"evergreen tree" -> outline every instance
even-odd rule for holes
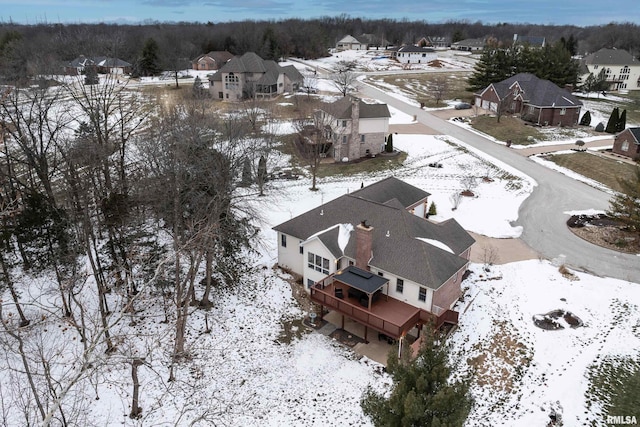
[[[250,159],[248,157],[244,159],[243,164],[242,174],[241,181],[241,186],[246,187],[250,186],[253,180],[252,177],[252,168]]]
[[[375,426],[393,427],[410,426],[462,426],[467,418],[472,402],[468,392],[468,384],[458,381],[450,381],[451,371],[448,362],[447,347],[442,336],[433,331],[432,327],[428,325],[423,331],[423,342],[415,359],[411,359],[410,351],[408,347],[400,360],[397,356],[397,349],[389,354],[387,369],[393,380],[393,388],[388,398],[384,392],[380,394],[368,388],[361,401],[362,410],[373,422]]]
[[[89,66],[85,68],[85,73],[84,84],[87,85],[93,85],[98,84],[99,80],[97,70],[95,66]]]
[[[635,168],[635,176],[630,179],[619,179],[618,181],[623,191],[616,194],[610,201],[609,209],[607,215],[615,218],[626,225],[633,230],[640,233],[640,165]]]
[[[428,212],[428,216],[432,216],[437,214],[437,211],[435,202],[432,201],[429,207]]]
[[[611,134],[616,133],[619,120],[619,112],[618,107],[614,107],[611,114],[606,126],[605,131],[606,132]]]
[[[207,97],[208,93],[203,84],[200,78],[200,76],[196,76],[196,78],[194,82],[192,90],[193,96],[196,99],[203,99]]]
[[[139,63],[140,74],[144,76],[150,76],[157,75],[161,70],[159,64],[159,57],[158,53],[159,49],[158,43],[152,38],[148,38],[145,42],[142,51]]]
[[[390,153],[392,153],[394,149],[393,146],[393,141],[392,134],[388,134],[390,135],[387,138],[387,139],[385,147],[385,152]]]
[[[455,30],[452,36],[452,43],[457,43],[455,42],[461,41],[465,39],[463,32],[460,30]]]
[[[617,123],[616,128],[616,132],[621,132],[625,130],[626,126],[626,109],[624,109],[621,114]]]
[[[585,126],[589,126],[591,122],[591,116],[590,111],[587,110],[583,115],[579,123],[580,125]]]

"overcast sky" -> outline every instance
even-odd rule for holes
[[[119,23],[139,23],[147,21],[176,22],[218,22],[250,20],[276,20],[288,18],[313,18],[346,14],[351,17],[371,19],[386,18],[400,20],[404,19],[437,23],[453,20],[467,20],[471,22],[498,23],[572,24],[580,26],[601,25],[613,22],[640,22],[640,13],[637,0],[620,0],[610,3],[599,0],[539,0],[535,1],[509,0],[407,0],[400,1],[378,0],[130,0],[0,0],[0,21],[27,24],[50,23],[94,23],[98,22]]]

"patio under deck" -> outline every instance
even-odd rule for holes
[[[439,317],[429,312],[406,303],[384,294],[379,295],[377,300],[371,302],[371,308],[363,307],[360,300],[349,295],[348,285],[336,280],[332,275],[311,287],[311,300],[322,306],[335,311],[364,325],[365,329],[365,340],[367,340],[367,328],[371,328],[395,339],[399,338],[415,327],[432,321],[437,328],[446,323],[457,323],[458,313],[449,309]],[[336,296],[336,289],[342,289],[342,298]]]

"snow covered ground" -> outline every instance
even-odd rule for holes
[[[388,176],[388,172],[347,177],[333,177],[319,180],[320,191],[309,192],[310,179],[273,182],[262,205],[261,242],[253,259],[257,269],[236,292],[219,295],[211,311],[194,310],[187,335],[190,358],[177,367],[177,381],[167,382],[172,331],[171,324],[162,323],[163,309],[156,303],[147,305],[136,321],[141,342],[133,353],[145,350],[146,362],[140,369],[142,420],[129,419],[131,382],[130,364],[113,357],[107,370],[87,380],[75,397],[77,406],[86,408],[87,425],[187,425],[199,418],[199,425],[321,426],[370,425],[358,405],[367,384],[381,391],[390,384],[379,364],[357,355],[331,339],[307,329],[301,322],[307,311],[294,300],[286,275],[272,268],[276,260],[276,236],[271,227],[341,195]],[[561,406],[566,426],[605,425],[597,405],[588,406],[586,368],[609,355],[630,355],[637,358],[640,345],[640,285],[581,273],[563,277],[557,266],[543,260],[533,260],[491,267],[489,273],[480,265],[473,265],[470,277],[464,282],[465,297],[458,307],[461,324],[450,337],[455,371],[461,375],[473,371],[472,394],[476,398],[467,426],[546,426],[550,405]],[[394,134],[394,146],[409,153],[405,164],[392,174],[431,193],[439,211],[433,220],[457,219],[466,229],[494,237],[518,237],[521,230],[510,225],[517,217],[518,208],[536,184],[527,177],[449,137]],[[533,317],[557,309],[569,310],[583,320],[584,326],[547,332],[533,325]],[[44,325],[50,348],[60,352],[60,363],[72,373],[71,357],[63,357],[72,344],[60,345],[63,337],[72,334],[64,323]],[[476,176],[475,197],[463,199],[456,210],[452,210],[451,195],[460,191],[462,177]],[[10,384],[13,377],[6,358],[0,365],[0,384]],[[49,286],[43,278],[22,277],[25,283],[40,283],[27,294],[34,295]],[[392,123],[410,123],[412,118],[392,108]],[[286,124],[281,125],[280,133],[292,131]],[[275,162],[285,165],[287,158],[283,155]],[[429,163],[441,163],[443,168],[428,167]]]

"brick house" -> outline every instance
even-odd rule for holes
[[[350,161],[364,157],[376,155],[384,150],[385,139],[389,131],[390,113],[387,104],[369,104],[356,97],[348,96],[331,103],[323,103],[320,109],[315,114],[316,127],[321,128],[325,139],[333,145],[333,157],[336,162],[343,161]]]
[[[447,323],[457,323],[458,315],[452,308],[461,294],[461,281],[469,262],[470,249],[475,240],[454,220],[435,223],[425,218],[429,193],[393,177],[389,177],[352,193],[344,195],[274,227],[278,234],[278,265],[301,277],[312,301],[326,309],[333,310],[351,319],[365,326],[365,341],[368,330],[372,329],[393,338],[399,338],[428,322],[433,322],[437,326]]]
[[[230,60],[233,56],[230,52],[226,51],[212,51],[206,54],[202,54],[193,60],[191,61],[193,70],[209,70],[214,71],[219,69]]]
[[[628,128],[616,135],[614,139],[612,152],[616,154],[630,158],[637,161],[640,160],[640,127],[636,127],[632,128]]]
[[[574,126],[578,123],[582,102],[566,90],[547,80],[541,79],[530,73],[520,73],[500,82],[494,83],[475,95],[475,104],[485,109],[498,113],[499,108],[501,113],[519,115],[522,120],[541,126]]]

